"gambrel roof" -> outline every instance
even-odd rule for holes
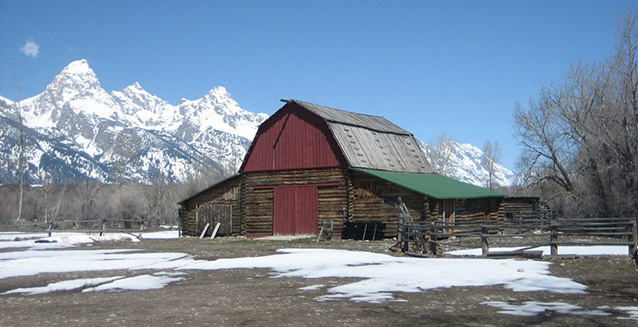
[[[412,134],[382,117],[350,112],[297,100],[286,100],[290,104],[295,104],[317,115],[325,120],[332,134],[348,163],[348,166],[362,168],[400,172],[417,173],[430,173],[431,169],[420,147],[418,142]]]

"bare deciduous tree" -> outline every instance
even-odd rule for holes
[[[20,90],[19,86],[16,86],[16,90],[17,98],[15,103],[14,103],[16,114],[18,120],[19,134],[19,159],[18,163],[19,175],[19,189],[18,210],[16,222],[20,222],[22,219],[22,214],[24,194],[24,167],[25,155],[24,128],[22,116],[22,112],[20,104]]]
[[[574,64],[562,82],[542,90],[537,99],[531,100],[527,108],[517,104],[515,116],[516,135],[524,149],[519,165],[533,183],[545,185],[551,190],[548,194],[555,203],[564,209],[564,214],[595,216],[630,216],[638,214],[638,201],[634,195],[638,190],[638,64],[636,58],[636,32],[637,15],[628,11],[620,20],[616,53],[605,62],[597,64]]]
[[[496,165],[500,159],[501,154],[501,150],[500,146],[498,142],[491,143],[490,141],[486,141],[483,148],[483,159],[482,157],[483,164],[486,169],[488,173],[488,177],[486,183],[486,187],[492,190],[497,186],[499,186],[495,184],[495,177]]]
[[[444,176],[451,176],[452,173],[451,168],[451,158],[455,141],[453,137],[442,132],[437,138],[435,144],[429,147],[428,156],[428,160],[432,168],[437,173]]]

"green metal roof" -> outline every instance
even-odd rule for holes
[[[382,179],[402,187],[429,197],[439,199],[470,199],[494,197],[504,197],[506,195],[483,188],[455,180],[451,178],[435,174],[405,173],[375,170],[350,167],[351,170],[368,174]]]

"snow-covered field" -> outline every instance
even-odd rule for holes
[[[628,255],[628,246],[617,246],[595,245],[593,246],[562,246],[558,247],[558,255],[589,256],[624,256]],[[468,249],[466,250],[460,250],[448,252],[446,254],[457,256],[482,256],[482,249]],[[490,252],[512,252],[525,248],[523,247],[496,247],[490,248]],[[551,250],[549,246],[543,246],[525,250],[524,252],[541,251],[543,256],[547,256],[551,255]]]
[[[543,261],[508,259],[460,258],[423,258],[399,257],[376,253],[330,249],[279,249],[277,254],[255,257],[209,260],[196,260],[184,253],[152,253],[129,249],[87,249],[86,246],[96,242],[119,240],[137,242],[136,238],[126,234],[109,234],[102,236],[70,233],[47,238],[46,234],[0,233],[0,273],[0,279],[48,273],[59,273],[84,271],[105,272],[111,270],[128,270],[132,276],[108,276],[84,279],[62,280],[41,286],[9,290],[1,295],[16,294],[29,295],[63,291],[88,292],[159,289],[171,283],[187,282],[188,272],[196,270],[269,269],[273,278],[295,277],[308,279],[308,286],[302,287],[301,291],[324,291],[322,295],[315,297],[316,301],[350,300],[356,302],[379,303],[402,300],[400,293],[417,293],[439,288],[460,287],[501,286],[516,292],[547,291],[557,293],[587,293],[587,286],[562,277],[552,276],[549,271],[550,262]],[[563,302],[554,303],[526,302],[519,306],[507,303],[486,301],[481,304],[499,308],[503,314],[534,315],[547,310],[568,314],[589,315],[605,315],[610,314],[602,307],[592,311],[583,311],[579,307]],[[330,277],[352,279],[352,282],[329,288],[312,280]],[[638,319],[638,307],[615,307],[607,309],[626,312],[629,319]],[[156,233],[144,233],[142,238],[169,238],[178,236],[167,231]],[[626,254],[626,246],[619,249],[609,248],[607,253],[601,249],[595,249],[596,254]],[[586,248],[572,249],[580,254],[587,253]],[[83,249],[72,249],[79,245],[84,245]]]

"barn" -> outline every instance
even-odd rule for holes
[[[382,117],[350,112],[296,100],[285,100],[285,105],[261,124],[237,174],[219,182],[181,201],[180,218],[183,235],[199,235],[207,224],[214,225],[220,222],[219,235],[243,235],[248,236],[318,234],[323,222],[331,222],[337,238],[342,234],[344,227],[358,222],[375,223],[385,226],[384,237],[396,237],[400,210],[397,203],[400,196],[414,220],[437,220],[458,221],[503,219],[502,199],[504,195],[432,173],[418,142],[412,134]]]

